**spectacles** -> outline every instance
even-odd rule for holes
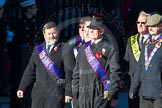
[[[146,22],[140,22],[138,21],[135,23],[140,24],[146,24]]]
[[[79,30],[80,29],[84,28],[84,26],[78,26]]]

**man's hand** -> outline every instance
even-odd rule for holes
[[[22,90],[18,90],[17,93],[17,97],[19,98],[23,98],[24,96],[24,92]]]
[[[72,99],[72,97],[70,96],[65,96],[65,103],[70,103]]]
[[[105,99],[109,100],[108,91],[104,91],[104,99]]]
[[[130,99],[134,99],[135,97],[134,93],[129,93],[129,97]]]

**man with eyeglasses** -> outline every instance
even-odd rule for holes
[[[142,10],[139,14],[136,24],[137,24],[137,29],[138,33],[130,37],[127,42],[126,51],[124,57],[124,63],[122,64],[128,64],[124,66],[123,67],[124,71],[123,76],[125,77],[123,77],[125,81],[128,81],[128,86],[130,86],[131,80],[134,75],[134,70],[139,59],[141,50],[144,43],[147,39],[149,37],[148,30],[147,26],[145,25],[147,21],[148,16],[150,15],[143,11]],[[139,98],[137,97],[134,99],[130,99],[129,97],[129,108],[139,108]],[[129,77],[126,77],[127,76]]]
[[[73,81],[72,79],[73,92],[78,92],[79,94],[79,104],[78,102],[79,108],[109,108],[114,107],[117,101],[113,99],[116,99],[119,88],[118,84],[120,80],[120,76],[121,72],[119,64],[119,58],[118,51],[114,45],[110,38],[105,37],[105,32],[106,28],[103,23],[103,19],[100,17],[96,17],[94,16],[89,26],[86,26],[89,28],[88,32],[89,38],[90,36],[91,41],[86,42],[79,50],[78,55],[76,59],[76,65],[73,71]]]
[[[74,52],[75,58],[77,56],[78,52],[78,50],[81,46],[82,45],[86,42],[89,41],[88,32],[87,34],[88,30],[87,26],[91,23],[92,17],[90,16],[84,16],[86,17],[82,17],[80,20],[78,28],[79,30],[79,35],[76,36],[68,41],[68,43],[74,47]]]
[[[82,17],[80,20],[78,28],[79,32],[79,35],[76,36],[68,41],[69,44],[73,46],[73,50],[75,58],[77,57],[79,48],[86,42],[89,41],[88,35],[87,31],[88,33],[88,29],[87,26],[90,25],[92,18],[91,16],[84,16],[86,17]],[[72,102],[71,106],[72,104],[72,108],[76,108],[80,107],[78,105],[78,92],[73,92],[73,98],[71,104]]]
[[[133,76],[129,92],[130,96],[130,98],[134,98],[134,94],[138,91],[138,94],[140,98],[140,108],[162,108],[162,59],[162,46],[161,48],[162,40],[162,15],[161,15],[157,13],[153,13],[148,19],[146,25],[148,28],[150,35],[150,36],[146,42],[141,52],[140,58],[135,70],[134,71],[134,76]]]

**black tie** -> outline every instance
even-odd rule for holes
[[[48,55],[50,53],[50,49],[51,45],[47,45],[46,51]]]
[[[82,46],[85,42],[85,41],[83,38],[82,42]]]
[[[95,48],[95,43],[93,42],[92,41],[91,46],[92,49]]]
[[[140,47],[142,50],[143,44],[144,36],[143,35],[140,43]]]

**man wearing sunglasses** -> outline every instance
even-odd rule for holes
[[[77,57],[79,48],[87,41],[88,41],[88,36],[86,32],[87,30],[87,26],[91,23],[92,17],[90,16],[84,16],[86,17],[82,17],[79,22],[78,29],[79,34],[68,41],[68,45],[69,44],[73,47],[73,51],[75,58]],[[78,92],[73,92],[73,98],[71,104],[72,108],[78,108]]]
[[[138,33],[130,37],[127,42],[126,50],[124,58],[124,62],[127,64],[129,64],[129,66],[127,65],[128,66],[123,66],[124,68],[124,74],[129,76],[127,78],[127,80],[125,76],[125,79],[127,82],[128,80],[128,86],[130,86],[130,84],[131,80],[134,75],[134,70],[139,59],[141,50],[145,41],[146,41],[149,35],[148,33],[148,29],[146,25],[145,25],[147,21],[148,16],[150,15],[143,11],[142,10],[139,14],[138,18],[136,22],[137,26],[137,29]],[[133,99],[129,99],[129,108],[139,108],[139,98],[137,97]]]
[[[69,44],[73,46],[74,50],[74,52],[75,58],[77,56],[78,52],[78,50],[81,46],[82,45],[89,40],[88,37],[87,30],[88,28],[87,27],[90,23],[92,19],[92,17],[90,16],[84,16],[86,17],[82,17],[80,20],[78,28],[79,35],[76,36],[68,41]]]
[[[134,76],[132,79],[131,85],[130,88],[130,97],[133,98],[133,94],[135,94],[138,90],[139,92],[138,94],[140,98],[140,108],[162,108],[162,77],[161,79],[162,73],[162,59],[161,61],[162,55],[162,49],[161,45],[162,41],[162,17],[160,14],[156,13],[153,13],[148,19],[146,25],[148,28],[150,35],[149,39],[146,42],[141,52],[140,58],[135,70]]]

